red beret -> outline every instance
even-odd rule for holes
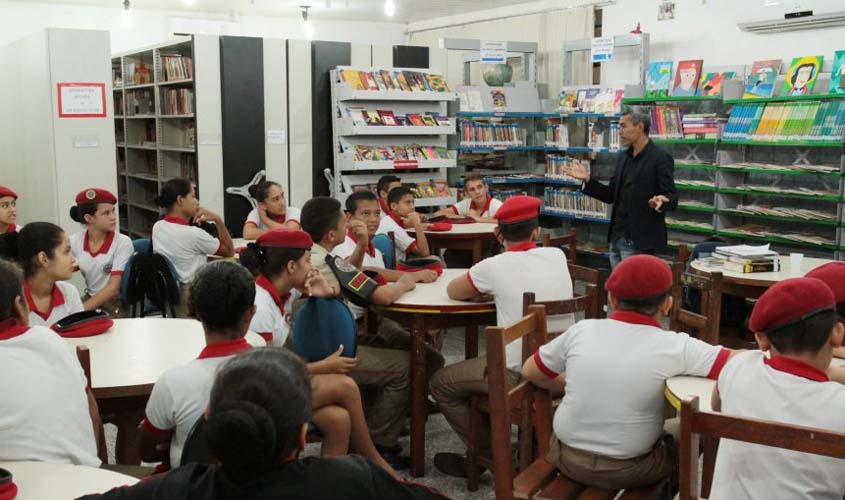
[[[818,279],[826,283],[834,294],[836,304],[845,303],[845,262],[836,261],[838,262],[830,262],[814,269],[805,275],[805,277]]]
[[[98,203],[117,204],[117,198],[110,192],[104,189],[96,188],[89,188],[79,192],[74,200],[77,205],[88,203]]]
[[[266,247],[304,249],[311,249],[313,245],[313,241],[309,234],[302,230],[284,229],[276,229],[266,232],[257,238],[256,242],[260,247]]]
[[[0,198],[5,197],[11,197],[15,199],[19,198],[18,197],[17,193],[11,189],[7,187],[3,186],[0,186]]]
[[[749,320],[749,329],[756,333],[771,331],[798,321],[806,317],[826,309],[833,309],[835,305],[834,295],[830,288],[822,281],[818,279],[805,277],[788,279],[775,284],[762,294],[755,305]]]
[[[658,296],[666,292],[673,286],[673,276],[670,266],[663,260],[655,256],[640,254],[625,259],[614,269],[605,284],[605,289],[619,299],[640,299]]]
[[[493,217],[500,223],[515,223],[539,217],[541,203],[540,199],[530,196],[520,195],[509,198],[505,201]]]

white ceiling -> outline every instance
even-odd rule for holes
[[[311,5],[310,13],[311,19],[355,20],[412,22],[529,2],[533,0],[394,0],[396,5],[396,15],[392,18],[385,17],[383,9],[385,0],[195,0],[195,4],[190,7],[185,6],[181,0],[131,0],[131,7],[141,9],[168,10],[176,12],[205,12],[230,14],[293,17],[300,16],[300,5]],[[118,8],[122,5],[123,0],[39,0],[47,3],[89,5]]]

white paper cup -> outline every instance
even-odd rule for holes
[[[790,253],[790,275],[794,277],[803,275],[802,268],[804,253]]]

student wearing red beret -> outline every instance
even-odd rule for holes
[[[84,306],[87,311],[103,307],[113,316],[120,313],[119,297],[122,274],[134,251],[133,245],[129,237],[116,232],[117,217],[116,206],[117,198],[106,189],[90,188],[81,191],[75,198],[75,204],[70,209],[70,215],[73,220],[85,226],[85,230],[70,235],[71,248],[86,284]]]
[[[731,354],[728,350],[691,338],[687,334],[664,331],[658,320],[672,309],[672,273],[666,262],[651,255],[636,255],[622,261],[613,271],[605,286],[614,312],[606,319],[592,319],[580,321],[566,332],[542,347],[523,366],[523,377],[541,386],[561,390],[565,379],[566,393],[554,416],[554,434],[547,459],[573,480],[593,486],[614,489],[650,485],[667,477],[677,470],[677,443],[664,428],[664,390],[666,379],[680,375],[706,376],[715,379]],[[677,431],[677,425],[666,426]]]
[[[572,299],[573,289],[565,255],[559,248],[537,248],[535,242],[539,234],[539,219],[540,199],[528,196],[517,196],[507,200],[495,214],[498,225],[494,230],[505,251],[500,254],[483,260],[471,267],[467,274],[456,278],[448,286],[447,291],[450,298],[462,301],[490,293],[495,299],[497,314],[497,325],[505,327],[521,320],[523,293],[533,291],[538,301]],[[431,391],[448,422],[462,440],[466,441],[469,425],[469,403],[472,395],[487,393],[486,357],[478,357],[445,367],[437,372],[431,380]],[[437,453],[434,464],[444,474],[462,476],[466,475],[465,458],[457,453]],[[521,340],[507,345],[506,359],[509,372],[508,382],[511,388],[519,382],[522,357]],[[564,331],[571,323],[573,318],[569,315],[564,318],[554,318],[551,331]],[[482,432],[483,446],[487,446],[490,436],[489,429]],[[557,325],[560,319],[565,321],[566,325]]]
[[[826,284],[818,279],[805,277],[785,280],[769,288],[757,301],[749,321],[749,329],[754,332],[760,351],[749,351],[737,355],[723,368],[713,395],[713,410],[741,417],[772,421],[845,433],[845,386],[829,382],[825,372],[831,361],[833,349],[841,345],[845,328],[837,319],[834,294]],[[841,499],[845,493],[845,478],[842,460],[724,439],[719,446],[710,498],[731,500],[788,498]]]
[[[16,202],[19,196],[11,189],[0,185],[0,234],[13,233],[17,230],[16,226],[17,216]]]
[[[826,283],[833,293],[836,304],[836,309],[839,322],[845,322],[845,262],[839,261],[833,261],[818,267],[807,273],[805,277],[818,279]],[[831,379],[845,383],[845,367],[835,367],[831,366],[827,373]],[[838,347],[833,350],[834,357],[845,358],[845,347]]]

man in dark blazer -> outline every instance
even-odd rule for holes
[[[608,237],[610,245],[610,259],[613,267],[629,256],[641,253],[653,254],[663,250],[667,243],[667,232],[665,222],[665,211],[674,210],[678,202],[674,179],[674,159],[654,144],[649,137],[650,119],[647,114],[628,111],[622,114],[620,121],[620,138],[627,149],[619,153],[615,173],[609,184],[605,185],[590,176],[590,172],[578,163],[567,172],[570,176],[583,181],[581,191],[590,196],[613,205]]]

